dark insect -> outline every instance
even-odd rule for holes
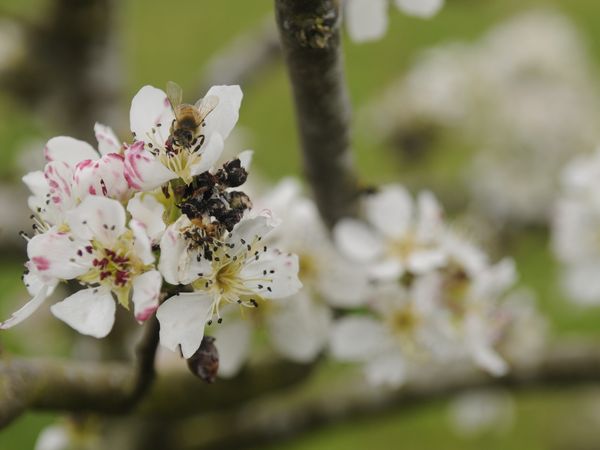
[[[208,383],[213,383],[216,379],[219,366],[219,356],[218,351],[214,343],[216,338],[209,336],[204,336],[200,346],[196,352],[187,360],[187,364],[190,371],[199,378]]]

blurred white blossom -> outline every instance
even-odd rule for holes
[[[456,396],[450,403],[448,412],[450,422],[456,433],[462,436],[469,437],[490,433],[501,433],[509,431],[515,420],[515,408],[514,401],[510,393],[500,390],[472,390]]]
[[[600,304],[600,283],[598,275],[600,266],[600,148],[593,155],[577,157],[564,168],[562,175],[562,189],[555,205],[552,226],[552,242],[555,255],[562,265],[562,284],[569,298],[581,304],[592,305]]]
[[[345,0],[344,15],[345,20],[350,37],[357,42],[361,42],[377,40],[385,34],[388,24],[388,16],[389,0]],[[393,2],[397,8],[406,14],[426,19],[435,15],[443,6],[445,0],[394,0]]]
[[[565,17],[551,11],[535,11],[518,16],[498,26],[474,43],[444,44],[425,53],[403,78],[386,90],[380,99],[369,108],[372,121],[381,135],[386,136],[418,126],[444,127],[463,134],[474,148],[479,151],[465,176],[476,207],[495,220],[510,220],[521,223],[544,222],[549,218],[553,200],[558,188],[558,174],[564,164],[575,154],[587,152],[599,137],[597,124],[600,119],[598,91],[584,46],[575,28]]]
[[[392,185],[366,197],[363,203],[364,222],[354,219],[341,220],[335,227],[334,235],[342,251],[352,260],[369,267],[365,274],[371,282],[367,305],[368,315],[350,314],[338,320],[333,327],[331,337],[331,353],[340,360],[363,362],[368,379],[375,384],[400,385],[411,370],[433,362],[455,362],[470,359],[493,375],[503,375],[509,368],[496,348],[508,325],[514,321],[499,320],[507,315],[501,314],[506,295],[517,280],[513,262],[509,258],[492,265],[485,253],[446,224],[440,207],[431,193],[421,193],[415,209],[411,196],[402,186]]]

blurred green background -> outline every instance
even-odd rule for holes
[[[454,433],[447,419],[447,404],[437,402],[408,410],[334,426],[309,433],[289,443],[274,445],[276,449],[303,450],[366,448],[374,450],[395,448],[416,449],[599,449],[600,412],[594,426],[581,419],[590,390],[561,392],[529,393],[517,396],[515,423],[511,430],[501,433],[492,432],[472,438],[463,438]],[[186,90],[196,90],[205,62],[240,34],[258,27],[272,11],[272,1],[219,1],[175,0],[170,2],[135,0],[121,0],[119,35],[126,88],[122,106],[127,111],[129,99],[144,83],[163,87],[167,80],[176,80]],[[577,25],[595,65],[600,61],[600,2],[593,0],[447,0],[448,4],[431,22],[407,17],[396,10],[391,10],[388,34],[378,42],[358,45],[344,38],[348,82],[353,105],[358,109],[395,79],[402,75],[423,49],[445,42],[474,40],[495,24],[520,12],[534,8],[552,8],[565,14]],[[239,125],[247,131],[250,146],[255,150],[255,168],[269,179],[276,180],[288,174],[301,175],[300,160],[289,86],[283,66],[277,63],[251,85],[243,86],[244,96]],[[536,289],[541,310],[549,316],[554,335],[586,334],[600,336],[600,309],[576,309],[562,297],[555,280],[557,266],[548,247],[547,233],[543,228],[526,229],[510,239],[500,253],[512,255],[517,262],[521,283]],[[471,151],[450,140],[442,152],[438,152],[417,167],[401,166],[390,148],[372,143],[361,123],[354,123],[354,146],[358,168],[365,183],[407,179],[412,187],[434,186],[434,190],[442,191],[460,177]],[[0,177],[5,181],[18,180],[22,174],[16,169],[16,150],[33,136],[43,140],[64,132],[31,119],[24,108],[2,91],[0,97]],[[2,346],[16,353],[42,354],[49,352],[60,354],[66,351],[66,332],[58,331],[56,343],[49,346],[40,335],[42,329],[28,324],[20,331],[2,333]],[[0,433],[0,449],[17,450],[32,448],[39,430],[54,419],[51,414],[28,414]],[[0,258],[0,313],[2,317],[10,313],[26,294],[19,281],[23,261],[4,253]],[[0,0],[0,13],[42,21],[49,2],[45,0]],[[123,130],[127,124],[109,124]],[[25,344],[21,341],[25,336],[32,341]]]

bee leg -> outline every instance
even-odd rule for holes
[[[199,135],[197,139],[199,139],[199,143],[194,147],[194,151],[198,151],[201,148],[205,141],[205,135],[201,134],[203,135]]]

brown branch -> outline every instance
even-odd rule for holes
[[[306,174],[314,192],[316,201],[322,216],[330,226],[343,217],[355,214],[358,185],[352,162],[349,139],[350,105],[344,74],[340,44],[340,0],[275,0],[276,16],[284,54],[293,90]]]
[[[137,350],[138,356],[134,367],[121,363],[85,363],[51,359],[7,359],[0,362],[0,429],[27,410],[53,410],[75,412],[93,412],[111,415],[126,414],[139,404],[140,412],[148,416],[167,417],[183,416],[226,408],[254,397],[292,385],[306,378],[314,366],[294,364],[278,361],[265,363],[248,368],[232,380],[219,380],[215,385],[207,385],[186,371],[171,372],[158,377],[149,392],[154,376],[153,364],[155,351],[154,344],[158,342],[157,321],[152,321]]]
[[[136,359],[133,369],[126,364],[110,363],[78,363],[67,361],[43,359],[6,359],[0,362],[0,428],[4,427],[27,409],[54,410],[64,410],[72,412],[93,411],[108,413],[125,413],[134,408],[151,386],[155,376],[154,362],[159,338],[159,323],[154,317],[147,325],[143,335],[136,349]]]
[[[596,343],[563,343],[550,349],[536,366],[517,367],[506,377],[494,378],[472,368],[462,366],[427,370],[401,389],[385,389],[368,387],[363,380],[347,374],[330,381],[326,388],[312,388],[252,403],[243,409],[189,419],[173,430],[173,435],[180,437],[181,448],[196,449],[212,448],[227,449],[243,448],[289,438],[312,429],[347,420],[381,414],[391,410],[400,411],[449,397],[460,392],[474,388],[503,387],[513,390],[552,389],[559,387],[578,387],[585,383],[600,383],[600,345]],[[210,433],[193,433],[201,427]]]

